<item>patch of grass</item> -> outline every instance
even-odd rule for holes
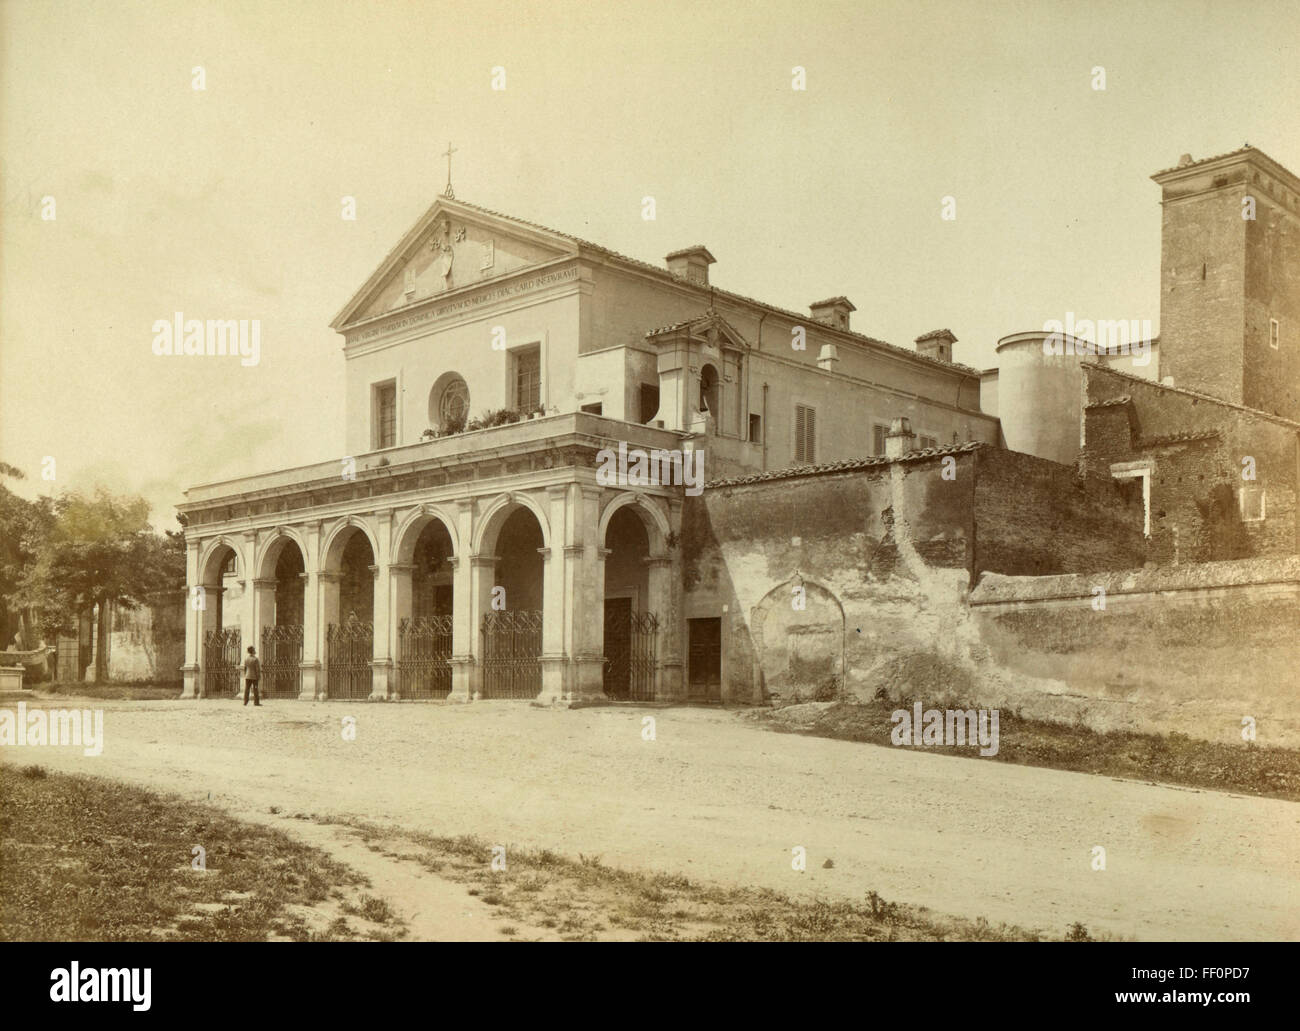
[[[326,903],[338,887],[360,885],[361,877],[321,852],[272,829],[242,823],[216,809],[104,779],[55,773],[12,775],[12,765],[0,768],[0,940],[30,941],[249,940],[353,937],[345,922],[315,937],[300,912]],[[202,846],[205,869],[194,869],[195,846]]]
[[[1040,767],[1300,801],[1300,750],[1217,743],[1193,739],[1181,733],[1155,734],[1124,731],[1099,732],[1084,727],[1027,719],[1005,708],[999,712],[998,754],[980,757],[978,746],[925,746],[924,750],[962,757]],[[893,711],[909,706],[882,697],[869,702],[837,703],[797,724],[781,721],[779,709],[761,714],[758,719],[771,730],[892,747]],[[935,703],[934,708],[975,709],[980,706]]]
[[[623,870],[584,854],[572,859],[545,849],[535,851],[509,844],[509,870],[491,872],[492,843],[470,837],[438,837],[346,818],[338,821],[357,830],[364,841],[407,841],[413,848],[411,854],[421,865],[467,887],[467,893],[494,907],[493,912],[522,924],[551,930],[567,941],[589,941],[613,938],[664,941],[702,940],[717,941],[849,941],[1017,941],[1053,939],[1041,931],[979,919],[941,916],[923,908],[885,900],[873,891],[859,901],[797,898],[766,889],[699,884],[681,875]],[[1067,937],[1073,930],[1060,929],[1053,940],[1094,940]]]
[[[61,681],[34,685],[38,696],[79,697],[112,700],[170,700],[179,699],[184,685],[179,681],[157,681],[134,683],[92,683],[77,681]]]

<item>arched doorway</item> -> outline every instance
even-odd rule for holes
[[[452,686],[453,598],[453,543],[448,529],[439,519],[429,518],[415,538],[410,557],[411,588],[409,614],[399,612],[397,669],[399,695],[402,699],[415,698],[445,699],[450,695]]]
[[[373,677],[371,663],[374,656],[374,550],[366,533],[357,526],[349,526],[333,539],[327,552],[325,565],[326,675],[326,693],[329,698],[363,699],[371,696]]]
[[[604,671],[602,688],[608,697],[621,700],[651,700],[655,698],[659,617],[650,607],[650,573],[647,562],[650,556],[650,537],[635,504],[626,504],[614,512],[607,525],[605,536],[606,549],[603,636]]]
[[[263,607],[271,609],[261,613],[261,690],[264,697],[296,698],[301,694],[303,645],[303,622],[305,595],[304,573],[305,569],[304,557],[297,543],[286,535],[273,542],[263,561]],[[265,583],[266,578],[274,582],[268,587]]]
[[[543,686],[541,661],[544,613],[544,560],[541,551],[546,543],[535,513],[522,504],[517,504],[495,516],[495,532],[484,536],[484,548],[495,554],[494,583],[481,627],[483,663],[482,698],[537,698]]]
[[[240,592],[238,553],[222,540],[209,553],[200,574],[200,584],[202,592],[202,695],[206,697],[237,695],[240,689],[239,672],[242,656],[241,650],[242,636],[237,609],[229,612],[224,600],[226,592]]]

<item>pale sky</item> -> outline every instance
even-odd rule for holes
[[[542,3],[34,2],[0,2],[0,458],[28,472],[24,493],[104,485],[145,495],[161,528],[188,485],[339,457],[344,452],[341,339],[327,324],[443,188],[449,139],[457,197],[564,231],[658,265],[669,251],[702,242],[715,254],[714,284],[793,310],[838,293],[855,302],[854,329],[902,346],[935,327],[954,330],[956,361],[988,368],[997,338],[1066,317],[1158,320],[1160,191],[1147,177],[1189,153],[1199,160],[1250,143],[1300,173],[1300,3],[1282,2],[948,3],[690,2]],[[180,310],[190,318],[261,319],[261,362],[154,356],[152,324]],[[342,197],[356,197],[357,221],[340,218]],[[43,457],[55,457],[56,481],[40,480]],[[644,195],[656,197],[656,221],[641,219]],[[956,198],[956,220],[940,219],[943,197]],[[791,89],[794,66],[806,68],[806,91]],[[490,88],[495,66],[505,67],[506,89]],[[55,198],[55,220],[40,218],[45,196]],[[1093,67],[1105,68],[1105,91],[1093,89]],[[193,89],[193,67],[203,66],[206,90]]]

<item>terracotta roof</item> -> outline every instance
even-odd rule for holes
[[[665,261],[702,252],[703,256],[711,263],[716,263],[716,259],[703,244],[685,248],[674,251],[665,256]]]
[[[1152,175],[1152,180],[1171,173],[1183,171],[1218,161],[1223,159],[1249,153],[1258,155],[1295,179],[1298,178],[1287,167],[1258,148],[1254,147],[1247,143],[1238,149],[1209,157],[1192,161],[1184,165],[1176,165],[1170,168],[1160,170]]]
[[[814,302],[809,305],[810,309],[841,304],[845,306],[851,311],[856,311],[857,309],[847,297],[841,295]]]
[[[712,309],[708,309],[698,315],[668,326],[660,327],[649,331],[644,335],[648,339],[663,334],[678,331],[703,322],[713,322],[722,326],[733,336],[748,343],[746,339],[729,321]]]
[[[1221,439],[1221,434],[1218,429],[1201,431],[1189,431],[1147,438],[1142,438],[1135,442],[1135,448],[1145,448],[1212,439]]]
[[[1080,364],[1083,369],[1098,370],[1111,375],[1128,379],[1147,387],[1166,391],[1207,401],[1294,428],[1300,429],[1300,423],[1262,410],[1252,408],[1205,393],[1175,386],[1170,386],[1093,361],[1086,361]]]
[[[946,338],[955,342],[957,338],[950,330],[945,328],[932,331],[915,338],[915,342],[919,343],[930,339],[941,338]]]
[[[808,315],[779,307],[750,297],[710,285],[696,284],[673,275],[666,269],[617,252],[590,241],[542,225],[459,199],[452,199],[448,204],[459,205],[498,218],[567,239],[585,248],[626,263],[678,284],[709,292],[713,295],[755,306],[790,318],[798,323],[807,322]],[[955,369],[978,377],[978,370],[960,363],[931,358],[906,348],[853,331],[818,323],[819,330],[841,334],[858,342],[889,351],[914,361],[933,364],[937,367],[950,370]]]
[[[1127,395],[1122,395],[1117,397],[1100,401],[1087,403],[1084,408],[1091,409],[1126,405],[1131,403],[1131,397]]]
[[[817,465],[788,467],[745,476],[707,481],[706,487],[731,486],[749,484],[781,479],[801,477],[854,470],[887,465],[897,462],[906,462],[953,454],[971,452],[991,446],[982,442],[971,441],[954,445],[914,450],[896,458],[885,456],[874,456]]]

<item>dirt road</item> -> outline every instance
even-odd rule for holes
[[[8,747],[0,751],[3,761],[113,777],[246,811],[284,810],[355,816],[443,835],[473,834],[501,844],[602,856],[607,864],[684,873],[696,880],[767,886],[788,892],[860,898],[868,891],[947,913],[1018,923],[1060,934],[1072,923],[1144,940],[1300,938],[1300,804],[1169,787],[767,732],[728,712],[695,709],[550,711],[499,701],[468,705],[269,702],[259,709],[227,701],[111,702],[69,699],[57,705],[105,710],[104,753],[89,758],[77,747]],[[807,849],[806,872],[791,869],[794,846]],[[1094,845],[1105,848],[1106,870],[1092,870]],[[356,717],[356,740],[344,740],[342,720]],[[645,715],[656,719],[654,741],[642,738]]]

